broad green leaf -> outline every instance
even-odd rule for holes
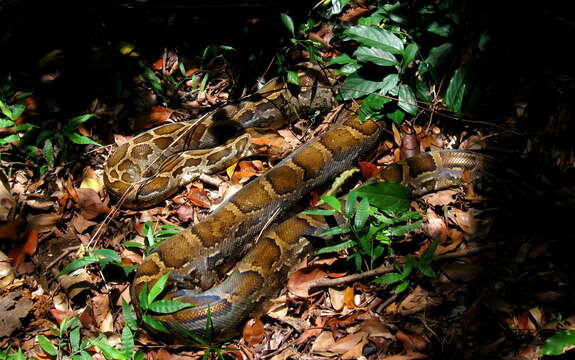
[[[287,78],[288,82],[295,84],[295,85],[299,85],[299,77],[297,72],[295,71],[290,70],[288,71],[287,72]]]
[[[286,27],[295,38],[295,36],[294,23],[291,17],[288,15],[284,13],[281,13],[281,17],[282,21]]]
[[[428,64],[433,67],[435,67],[445,62],[445,61],[451,54],[453,50],[453,45],[450,43],[445,43],[441,45],[431,49],[428,56],[424,62]]]
[[[123,242],[123,246],[128,247],[133,247],[141,249],[145,248],[145,245],[141,243],[133,241]]]
[[[100,260],[100,264],[103,265],[103,264],[112,263],[121,264],[121,258],[119,254],[114,250],[110,249],[96,249],[91,251],[90,252],[91,255],[97,255],[102,257]]]
[[[412,231],[416,230],[420,228],[423,221],[422,220],[412,223],[398,226],[388,229],[389,233],[387,234],[394,236],[402,236]]]
[[[402,71],[405,71],[409,65],[411,63],[415,60],[418,50],[419,49],[417,44],[415,43],[411,43],[404,49],[402,63],[401,67]]]
[[[18,142],[20,141],[20,137],[16,134],[12,134],[0,139],[0,144],[5,144],[14,142]]]
[[[390,114],[388,114],[388,118],[389,118],[395,123],[398,125],[401,125],[405,117],[405,112],[403,112],[403,111],[398,109],[394,112]]]
[[[18,119],[23,113],[24,112],[26,108],[24,104],[20,103],[19,103],[11,106],[12,118],[10,119],[14,120]]]
[[[424,253],[420,258],[421,263],[425,264],[430,263],[432,259],[439,244],[439,240],[434,240]]]
[[[374,281],[379,283],[386,284],[392,284],[403,280],[404,279],[402,275],[398,273],[387,273],[375,279]]]
[[[321,196],[321,199],[327,204],[338,212],[340,213],[342,212],[341,203],[336,197],[332,196]]]
[[[139,305],[142,310],[147,311],[148,307],[148,284],[147,282],[143,285],[142,289],[138,295],[138,301]]]
[[[156,91],[161,92],[162,92],[162,85],[160,80],[151,68],[150,68],[142,61],[141,60],[140,65],[144,71],[144,76]]]
[[[340,13],[344,7],[348,4],[350,0],[331,0],[331,15],[335,15]]]
[[[354,225],[356,229],[360,229],[364,227],[369,217],[370,212],[369,211],[369,201],[367,197],[363,197],[359,204],[359,205],[355,213],[354,220]]]
[[[46,159],[46,162],[50,168],[53,168],[55,163],[56,159],[54,155],[54,145],[52,145],[52,140],[48,139],[47,138],[45,142],[44,140],[44,146],[42,147],[42,151],[44,154],[44,159]]]
[[[410,202],[410,190],[406,187],[398,183],[390,182],[377,182],[379,183],[365,185],[353,191],[360,197],[368,197],[370,205],[374,206],[383,211],[390,212],[396,214],[408,210]]]
[[[150,316],[146,314],[145,313],[142,317],[142,321],[148,326],[156,330],[163,332],[168,332],[168,330],[164,324],[161,321],[157,320]]]
[[[13,120],[14,120],[12,112],[10,108],[7,104],[0,100],[0,110],[8,119]]]
[[[80,125],[88,120],[94,116],[95,115],[90,113],[88,114],[81,115],[70,120],[66,126],[64,128],[64,132],[70,132],[74,130]]]
[[[137,324],[137,317],[135,313],[129,304],[122,298],[122,310],[123,314],[126,324],[129,328],[133,330],[137,330],[138,325]]]
[[[439,24],[439,23],[435,21],[428,26],[427,31],[443,37],[445,37],[449,36],[452,31],[452,26],[449,24]]]
[[[334,214],[336,211],[333,209],[311,209],[303,212],[303,214],[310,215],[326,216],[330,216]]]
[[[419,268],[420,272],[424,275],[431,278],[436,278],[437,275],[436,274],[433,269],[430,265],[420,265]]]
[[[444,100],[446,104],[451,111],[457,112],[461,112],[462,108],[463,99],[466,94],[467,89],[469,84],[467,83],[468,79],[466,67],[459,67],[454,73],[449,83],[445,96]]]
[[[148,295],[147,302],[149,306],[153,303],[156,298],[162,293],[170,276],[169,272],[160,277],[154,284],[150,290]]]
[[[342,87],[340,90],[343,100],[348,100],[361,97],[375,92],[381,89],[384,84],[380,81],[369,80],[362,77],[357,73],[353,73],[346,78]]]
[[[341,67],[337,72],[338,74],[345,75],[349,75],[356,72],[363,66],[362,64],[354,63],[349,63],[351,64],[346,64]]]
[[[398,64],[398,61],[394,55],[390,52],[379,48],[373,47],[369,47],[361,46],[353,54],[358,60],[367,62],[371,62],[377,65],[384,66],[394,66]]]
[[[351,57],[347,54],[346,53],[342,53],[342,54],[332,58],[328,61],[327,66],[339,64],[340,65],[350,64],[354,64],[357,63],[357,60]]]
[[[327,253],[338,252],[355,246],[358,244],[353,240],[347,240],[347,241],[334,245],[329,246],[319,249],[316,253],[317,255]]]
[[[85,145],[90,144],[99,146],[103,146],[102,145],[95,141],[87,137],[75,132],[71,132],[69,133],[65,133],[65,136],[71,141],[76,144]]]
[[[348,194],[345,205],[345,217],[349,219],[351,219],[352,216],[355,209],[356,202],[358,197],[358,193],[353,191]]]
[[[121,347],[122,351],[127,357],[131,357],[135,350],[135,345],[133,332],[132,331],[128,326],[124,326],[122,330],[121,341]]]
[[[418,111],[418,107],[416,105],[416,99],[414,94],[409,85],[404,84],[399,87],[399,99],[398,106],[409,114],[416,115]]]
[[[72,330],[71,330],[69,335],[71,348],[73,352],[79,351],[80,349],[80,327],[77,327]]]
[[[93,360],[92,356],[85,350],[84,350],[80,352],[80,360]]]
[[[564,353],[566,347],[575,345],[575,330],[561,330],[546,340],[545,341],[543,346],[541,349],[541,355],[560,355]]]
[[[341,225],[339,226],[333,227],[326,230],[322,232],[319,236],[325,237],[349,233],[352,229],[348,226]]]
[[[95,256],[85,256],[87,257],[80,258],[73,261],[66,266],[58,275],[59,276],[72,272],[83,267],[91,264],[99,262],[99,258]]]
[[[420,100],[424,102],[428,103],[432,102],[433,98],[429,88],[426,83],[418,79],[416,79],[416,97]]]
[[[5,128],[10,127],[15,125],[14,121],[13,121],[9,119],[4,119],[0,118],[0,128]]]
[[[159,300],[149,304],[148,309],[158,313],[167,314],[173,313],[186,308],[194,307],[195,305],[188,303],[183,302],[174,300]]]
[[[144,360],[146,355],[146,353],[141,349],[139,349],[136,353],[133,358],[133,360]]]
[[[409,281],[406,280],[397,285],[394,291],[395,294],[398,294],[406,290],[409,285]]]
[[[127,360],[131,357],[127,355],[121,351],[116,349],[108,344],[105,339],[91,339],[92,344],[100,350],[106,359]]]
[[[56,347],[43,335],[38,335],[37,338],[38,341],[40,346],[48,355],[55,356],[59,353]]]
[[[369,26],[357,25],[359,26],[354,26],[348,29],[344,32],[347,37],[353,40],[358,41],[361,45],[379,48],[383,50],[388,51],[394,54],[400,54],[404,48],[402,40],[390,31],[383,29]]]

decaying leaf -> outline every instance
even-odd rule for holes
[[[243,338],[248,344],[253,345],[260,343],[263,339],[265,334],[264,331],[264,326],[261,320],[257,318],[253,318],[248,320],[245,325],[243,329]]]
[[[328,277],[326,266],[322,265],[313,265],[308,267],[295,271],[290,277],[288,281],[287,287],[290,292],[295,295],[301,297],[307,297],[309,296],[308,292],[310,288],[310,284],[314,281]]]
[[[110,210],[102,201],[98,193],[91,189],[75,189],[78,196],[78,204],[80,208],[80,214],[85,218],[89,220],[93,219],[102,214],[108,213]]]
[[[27,316],[33,305],[31,299],[23,293],[19,291],[13,291],[0,298],[0,313],[3,313],[0,317],[0,337],[10,336],[13,332],[21,327],[21,319]]]

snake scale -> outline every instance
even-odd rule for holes
[[[282,288],[291,269],[305,258],[312,247],[307,238],[318,234],[328,227],[323,217],[300,214],[286,218],[279,216],[312,190],[355,164],[361,156],[375,147],[383,136],[383,123],[370,121],[361,123],[353,106],[339,111],[334,127],[302,146],[265,173],[250,182],[216,209],[202,221],[163,242],[140,266],[132,287],[132,297],[136,303],[144,285],[151,286],[164,274],[171,272],[169,287],[163,299],[175,299],[197,305],[171,314],[155,315],[170,331],[170,341],[188,342],[185,330],[203,335],[209,312],[215,338],[222,341],[237,335],[248,318],[261,311],[262,305]],[[225,107],[197,121],[167,124],[140,134],[119,148],[110,157],[105,167],[104,181],[112,197],[123,200],[126,207],[133,208],[150,206],[165,199],[200,173],[220,171],[241,157],[251,154],[249,127],[275,128],[317,110],[327,110],[335,104],[329,75],[311,67],[299,68],[300,87],[292,87],[277,79],[272,80],[246,101]],[[467,151],[439,151],[419,155],[388,167],[381,174],[382,178],[408,184],[417,195],[460,183],[465,174],[473,180],[481,176],[484,165],[483,156]],[[274,219],[284,219],[270,226]],[[216,282],[230,272],[220,283]]]

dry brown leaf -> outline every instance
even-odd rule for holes
[[[186,194],[186,198],[193,204],[200,207],[206,208],[210,208],[211,204],[211,201],[208,196],[205,190],[198,188],[194,187]]]
[[[80,187],[82,189],[91,189],[97,192],[101,192],[99,191],[102,190],[102,183],[94,171],[91,167],[87,167],[85,171],[84,177],[81,182]]]
[[[477,233],[477,223],[471,209],[466,211],[461,210],[456,208],[452,208],[448,213],[449,219],[466,233],[470,235]]]
[[[363,321],[360,325],[361,330],[369,334],[370,337],[384,337],[388,339],[393,339],[393,336],[389,330],[381,320],[377,318],[372,318]]]
[[[93,219],[97,217],[102,214],[108,213],[110,210],[102,201],[98,193],[91,189],[75,189],[78,196],[78,204],[80,208],[80,214],[85,218],[89,220]]]
[[[482,274],[483,268],[481,265],[470,263],[447,263],[441,265],[441,270],[449,279],[458,283],[465,283],[470,282],[476,279]]]
[[[416,334],[408,334],[400,330],[399,329],[395,335],[397,340],[401,341],[405,349],[408,353],[414,351],[419,351],[423,350],[427,347],[427,343],[424,338],[420,335]]]
[[[60,221],[62,216],[58,214],[54,213],[45,213],[47,214],[30,215],[26,217],[27,222],[30,228],[34,229],[40,232],[46,232],[52,230],[55,225]]]
[[[21,327],[20,319],[26,317],[33,306],[33,304],[29,297],[22,292],[18,291],[13,291],[0,298],[0,312],[3,316],[0,316],[0,338],[6,336],[10,336],[13,332]]]
[[[98,224],[97,222],[92,221],[85,219],[82,215],[78,214],[75,214],[71,221],[72,224],[75,230],[79,233],[83,233],[89,228]]]
[[[327,353],[329,355],[334,354],[331,350],[335,342],[333,335],[330,331],[324,331],[316,338],[312,345],[311,352],[314,353],[323,354]]]
[[[18,240],[22,233],[24,225],[25,227],[25,222],[20,218],[17,219],[6,224],[0,225],[0,239],[8,239],[14,241]]]
[[[399,304],[398,311],[401,315],[408,315],[416,313],[425,309],[434,304],[435,302],[429,295],[429,293],[420,286],[418,286]]]
[[[142,114],[136,117],[134,126],[136,130],[140,130],[149,128],[157,126],[166,122],[170,117],[173,114],[174,110],[169,109],[159,106],[153,106],[148,113]]]
[[[322,265],[317,266],[313,265],[296,271],[290,276],[287,286],[289,292],[299,297],[308,297],[309,286],[312,282],[320,279],[324,279],[328,277],[326,270],[326,266]]]
[[[10,259],[0,250],[0,290],[8,286],[14,280],[15,276],[14,268],[11,264]]]
[[[388,356],[383,358],[380,359],[382,360],[415,360],[424,359],[428,358],[428,356],[424,354],[415,352],[408,352],[405,354],[401,354]]]
[[[357,353],[356,345],[361,345],[362,350],[366,342],[363,342],[367,339],[368,335],[366,332],[360,331],[359,332],[352,334],[346,336],[338,340],[330,349],[330,351],[340,354],[344,354],[349,352],[353,350],[353,353]],[[361,355],[361,352],[358,354]]]
[[[345,304],[344,299],[344,291],[340,291],[333,288],[329,288],[328,291],[330,300],[332,307],[335,311],[341,311],[344,307]]]
[[[435,192],[422,196],[422,200],[431,206],[443,206],[451,204],[455,202],[455,198],[458,193],[458,190],[452,189],[448,189]]]
[[[103,322],[110,312],[110,303],[108,295],[104,294],[100,294],[95,296],[91,298],[92,307],[96,323],[100,325]]]
[[[427,221],[423,224],[422,228],[425,234],[430,238],[434,240],[439,240],[440,244],[445,242],[447,238],[448,233],[448,229],[443,219],[436,214],[431,208],[428,208],[426,212],[426,217]]]
[[[243,338],[248,344],[252,345],[259,344],[263,339],[265,334],[264,331],[264,326],[261,320],[257,318],[253,318],[248,320],[244,326],[243,331]]]
[[[178,217],[178,219],[182,222],[186,222],[190,221],[194,219],[195,211],[193,207],[191,206],[186,205],[182,205],[177,208],[176,213]]]
[[[92,289],[93,285],[93,281],[91,277],[86,270],[82,268],[70,274],[61,275],[57,279],[62,287],[67,293],[70,298],[73,298],[78,295],[83,291]]]
[[[356,307],[355,302],[355,291],[354,287],[347,287],[344,291],[344,303],[347,308],[352,309]]]
[[[359,167],[361,171],[362,175],[364,179],[368,179],[374,176],[374,174],[378,171],[378,167],[374,164],[370,162],[359,161]]]

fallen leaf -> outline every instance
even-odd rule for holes
[[[454,223],[462,229],[466,234],[472,235],[477,232],[477,223],[471,209],[466,211],[461,210],[456,208],[452,208],[448,213],[448,218]]]
[[[398,330],[395,335],[397,339],[402,343],[405,349],[408,353],[412,351],[419,351],[423,350],[427,347],[427,343],[424,338],[420,335],[416,334],[408,334],[400,330]]]
[[[293,294],[299,297],[308,297],[308,294],[310,283],[320,279],[323,279],[328,277],[326,266],[322,265],[317,266],[313,265],[308,267],[300,269],[294,272],[290,277],[288,281],[287,286],[288,291]]]
[[[191,190],[186,194],[186,198],[190,200],[194,205],[205,208],[210,208],[211,204],[211,201],[208,196],[205,190],[194,187],[194,188],[189,189]]]
[[[316,338],[312,345],[311,350],[312,353],[317,353],[321,354],[323,353],[334,354],[331,350],[335,342],[333,335],[330,331],[324,331]]]
[[[410,315],[418,312],[430,307],[436,303],[429,295],[429,293],[420,286],[416,286],[416,287],[399,305],[397,311],[402,315]]]
[[[102,189],[102,185],[100,180],[91,167],[87,167],[85,173],[84,177],[81,182],[80,187],[82,189],[91,189],[97,192],[98,192]]]
[[[137,116],[135,121],[134,128],[137,130],[141,130],[151,128],[162,124],[166,122],[171,116],[174,112],[174,110],[169,109],[159,106],[153,106],[148,113],[141,114]]]
[[[71,221],[71,223],[76,231],[81,234],[91,227],[96,225],[99,223],[85,219],[82,215],[79,214],[75,214]]]
[[[361,330],[369,334],[370,337],[384,337],[392,340],[393,336],[389,330],[382,321],[377,318],[372,318],[363,321],[360,325]]]
[[[350,309],[352,309],[356,307],[355,302],[355,289],[352,287],[347,287],[344,291],[344,302],[346,307]]]
[[[53,230],[53,227],[61,220],[62,216],[56,213],[46,213],[44,214],[32,215],[28,215],[26,218],[29,228],[36,230],[39,232],[45,232]]]
[[[369,179],[374,176],[374,175],[378,170],[378,169],[377,165],[373,164],[374,163],[361,161],[359,163],[359,167],[361,171],[362,175],[364,179]]]
[[[423,224],[422,228],[425,234],[430,238],[434,240],[439,240],[439,244],[444,243],[447,238],[448,233],[448,229],[443,219],[436,214],[431,208],[427,208],[426,217],[427,221]]]
[[[408,353],[404,354],[393,355],[381,358],[381,360],[415,360],[424,359],[428,358],[428,356],[424,354],[415,352],[406,352]]]
[[[9,336],[16,330],[22,326],[20,319],[26,317],[32,308],[33,304],[29,297],[22,292],[18,291],[13,291],[0,298],[0,312],[2,315],[0,318],[0,337]]]
[[[344,291],[340,291],[333,288],[329,288],[328,291],[330,300],[332,307],[335,311],[341,311],[344,307],[345,304],[344,299]]]
[[[97,217],[102,214],[108,213],[111,210],[106,206],[105,206],[97,192],[91,189],[75,189],[78,196],[78,204],[80,208],[80,214],[85,218],[89,220],[93,219]]]
[[[248,320],[244,326],[243,331],[243,338],[248,344],[252,345],[259,344],[263,340],[264,336],[264,326],[260,319],[256,318],[251,318],[253,319]]]

